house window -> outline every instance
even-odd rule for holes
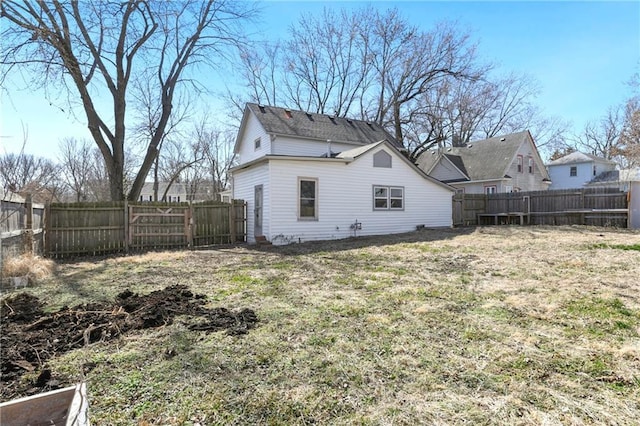
[[[528,157],[528,172],[529,174],[533,174],[534,172],[534,164],[533,159],[532,157]]]
[[[571,166],[570,169],[570,176],[573,177],[577,176],[577,166]]]
[[[512,186],[506,185],[505,188],[505,192],[509,193],[514,192]]]
[[[261,139],[259,136],[254,142],[254,150],[256,150],[260,149],[261,145]]]
[[[523,173],[523,157],[522,155],[518,155],[517,158],[517,172],[522,173]]]
[[[391,168],[392,166],[392,159],[391,155],[386,152],[382,150],[374,154],[373,159],[373,167]]]
[[[593,176],[595,177],[597,174],[597,169],[596,165],[593,165]]]
[[[489,185],[491,186],[486,186],[484,187],[485,191],[485,194],[493,194],[497,193],[497,186],[495,185]]]
[[[317,179],[301,179],[299,181],[299,219],[317,220]]]
[[[374,210],[404,210],[404,187],[374,186],[373,189],[373,202]]]

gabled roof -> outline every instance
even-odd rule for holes
[[[590,154],[589,154],[576,151],[571,153],[552,161],[546,164],[548,166],[563,165],[568,164],[572,164],[590,162],[598,162],[614,164],[616,163],[614,161],[610,160]]]
[[[515,133],[472,142],[464,147],[455,147],[445,148],[441,154],[430,151],[423,153],[418,160],[418,164],[428,173],[432,170],[441,157],[445,157],[472,181],[480,181],[504,178],[516,155],[521,145],[529,141],[533,142],[528,131]],[[546,171],[542,170],[545,175]]]
[[[333,116],[325,114],[310,113],[278,107],[261,105],[247,102],[241,127],[236,144],[236,150],[242,137],[242,133],[248,113],[253,113],[268,134],[316,140],[324,142],[328,141],[364,145],[384,140],[388,141],[398,149],[403,149],[402,144],[383,128],[374,122],[365,121]]]

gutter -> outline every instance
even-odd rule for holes
[[[267,162],[273,160],[305,161],[311,161],[309,162],[317,161],[339,163],[343,163],[348,164],[354,161],[354,157],[344,157],[340,158],[334,157],[330,158],[322,157],[300,156],[272,155],[266,155],[243,164],[232,168],[228,171],[232,172],[244,169],[263,162]]]

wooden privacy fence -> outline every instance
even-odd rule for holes
[[[24,253],[29,253],[38,254],[42,253],[44,205],[32,203],[30,195],[24,198],[12,193],[5,193],[0,190],[0,262],[4,259],[20,255]]]
[[[92,255],[181,248],[199,248],[221,244],[229,244],[246,241],[246,203],[235,199],[232,203],[209,202],[196,204],[180,203],[140,203],[130,204],[125,202],[53,204],[47,207],[45,230],[45,252],[49,257],[58,258],[82,255]]]
[[[540,225],[582,225],[628,227],[629,194],[614,188],[588,188],[578,189],[490,194],[455,194],[453,202],[454,225],[476,225],[514,223]]]

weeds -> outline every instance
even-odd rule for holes
[[[91,421],[97,424],[381,424],[606,424],[633,425],[640,416],[640,342],[638,336],[640,325],[640,264],[636,249],[603,250],[593,257],[590,249],[640,245],[639,233],[607,230],[603,247],[593,245],[603,232],[597,229],[492,227],[469,230],[425,231],[407,235],[311,244],[257,251],[244,247],[226,251],[163,254],[159,259],[106,261],[104,269],[91,264],[61,265],[57,273],[32,292],[44,292],[56,304],[82,292],[89,299],[101,291],[117,293],[130,286],[136,291],[178,283],[189,284],[194,292],[207,294],[210,306],[252,306],[262,321],[243,338],[188,331],[180,322],[162,329],[125,338],[112,345],[95,345],[55,358],[51,368],[71,380],[88,380]],[[163,275],[152,274],[161,262]]]

